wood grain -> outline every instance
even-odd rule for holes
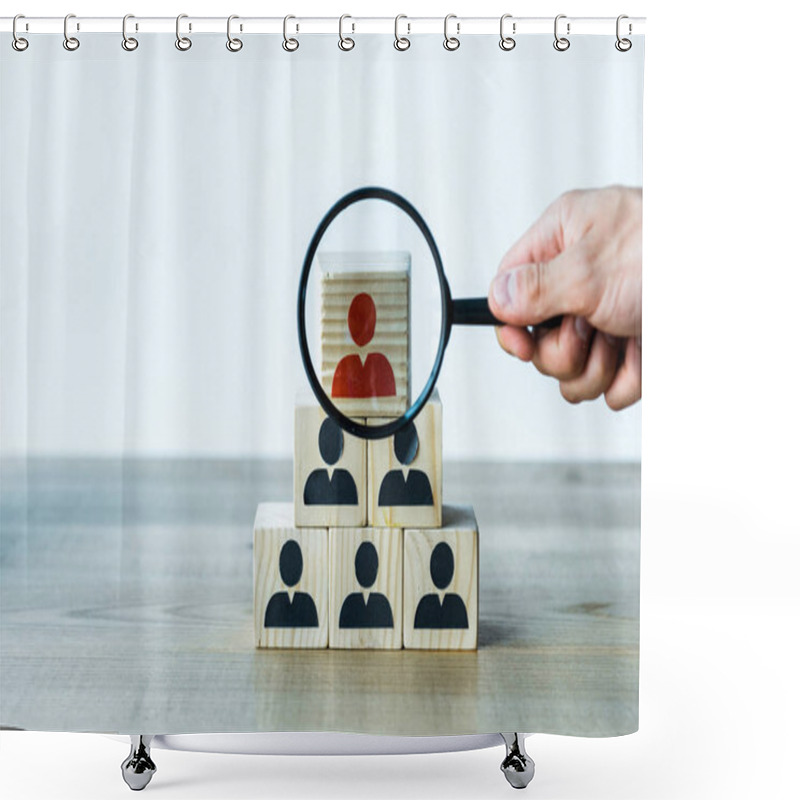
[[[478,603],[479,593],[478,576],[479,542],[478,526],[472,506],[456,506],[444,505],[442,529],[407,529],[404,533],[404,646],[409,649],[472,650],[478,646]],[[417,623],[424,608],[449,603],[465,610],[466,628],[433,629]],[[432,554],[438,545],[448,549],[452,554],[454,568],[446,586],[436,587],[433,578]]]
[[[323,528],[296,528],[292,522],[292,505],[288,503],[262,503],[258,505],[253,532],[253,569],[254,625],[256,646],[287,648],[325,648],[328,642],[328,530]],[[315,625],[308,627],[266,626],[265,614],[271,601],[286,593],[294,605],[310,596],[316,614]],[[297,583],[288,586],[282,579],[279,564],[282,547],[289,541],[297,542],[302,554],[302,572]]]
[[[581,736],[609,736],[630,733],[638,728],[639,580],[639,464],[446,462],[442,490],[447,498],[470,500],[480,521],[480,626],[477,651],[300,650],[256,649],[253,645],[253,514],[259,501],[288,501],[292,491],[292,460],[116,459],[31,459],[0,459],[0,725],[34,730],[162,733],[313,730],[405,735],[436,735],[521,729]]]
[[[407,409],[409,396],[410,363],[408,327],[409,323],[409,276],[410,254],[400,252],[382,253],[319,253],[322,269],[321,292],[321,383],[330,397],[334,374],[341,360],[347,356],[356,355],[363,365],[369,353],[380,353],[388,359],[394,376],[396,392],[394,396],[363,398],[333,398],[338,409],[352,417],[398,416]],[[376,314],[375,334],[366,345],[360,347],[352,340],[347,321],[351,300],[360,293],[368,293],[374,301]]]
[[[323,409],[314,400],[303,397],[297,400],[295,410],[294,447],[294,524],[299,527],[361,526],[367,523],[367,456],[366,441],[341,431],[343,446],[341,457],[333,464],[326,464],[320,452],[319,441],[320,429],[327,416]],[[326,479],[332,479],[335,470],[340,470],[352,477],[356,489],[358,502],[354,505],[329,505],[309,504],[304,501],[304,493],[311,474],[324,469]]]
[[[368,441],[368,524],[374,526],[425,528],[436,528],[442,525],[442,407],[438,391],[435,390],[429,401],[414,420],[419,445],[417,454],[410,464],[402,464],[395,455],[394,437]],[[407,482],[410,470],[422,472],[430,485],[433,501],[431,505],[382,505],[380,501],[381,489],[388,473],[399,471]],[[389,422],[389,418],[373,420],[375,424]]]
[[[401,530],[382,528],[331,528],[329,541],[330,559],[329,585],[330,589],[330,622],[329,645],[333,648],[358,649],[398,649],[402,646],[403,602],[403,534]],[[386,598],[391,609],[393,626],[388,628],[344,628],[340,626],[340,612],[347,598],[353,594],[360,596],[366,591],[360,586],[356,575],[355,560],[359,545],[367,541],[374,546],[378,556],[378,570],[374,585],[369,586],[369,593],[378,593]]]

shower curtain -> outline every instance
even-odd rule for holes
[[[391,35],[356,35],[351,51],[339,49],[335,35],[300,36],[297,51],[283,49],[280,35],[245,36],[239,52],[228,50],[224,34],[194,36],[190,50],[178,50],[173,34],[141,34],[135,51],[120,47],[120,35],[86,33],[72,52],[58,35],[34,35],[23,53],[3,43],[1,50],[0,431],[2,474],[0,517],[2,726],[28,729],[120,732],[331,731],[409,735],[446,735],[518,730],[594,736],[627,734],[638,728],[640,403],[615,412],[600,398],[574,405],[563,400],[558,381],[503,353],[489,327],[453,332],[439,381],[443,505],[471,505],[478,528],[474,647],[458,650],[263,647],[252,635],[265,611],[254,606],[254,520],[259,504],[293,503],[297,392],[308,387],[297,342],[295,303],[303,257],[318,221],[338,198],[359,186],[388,186],[418,207],[435,235],[453,293],[485,297],[502,256],[564,192],[615,186],[641,188],[643,39],[621,52],[612,36],[576,36],[562,53],[546,35],[519,36],[513,50],[501,50],[496,36],[465,36],[456,50],[442,48],[442,36],[416,35],[407,51],[393,48]]]

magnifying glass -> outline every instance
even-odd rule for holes
[[[329,210],[319,224],[309,244],[301,272],[297,308],[297,321],[300,349],[307,378],[321,407],[342,429],[360,438],[373,440],[392,436],[411,422],[428,402],[435,388],[453,325],[504,325],[490,312],[487,298],[453,299],[435,239],[419,211],[400,194],[382,187],[363,187],[344,195]],[[408,356],[396,342],[404,335],[410,338],[412,318],[419,335],[411,347],[417,367],[428,374],[414,400],[409,389],[411,370],[399,363],[392,372],[392,362],[380,349],[400,353],[397,362]],[[344,355],[335,367],[326,354],[319,356],[316,365],[309,344],[309,329],[320,324],[321,338]],[[363,411],[369,406],[371,386],[379,406],[392,387],[406,398],[399,403],[385,402],[386,411]],[[322,297],[314,314],[308,313],[315,301],[309,286],[313,283],[343,287]],[[332,244],[349,248],[325,253],[320,249],[328,236]],[[366,393],[360,390],[358,382],[365,371],[371,372]],[[536,326],[550,329],[559,325],[562,317],[555,317]],[[361,401],[355,402],[341,388],[354,385]],[[385,251],[386,242],[404,245],[403,251]],[[357,372],[355,380],[336,379],[345,373],[350,377]],[[410,262],[414,261],[414,278],[412,283]],[[313,270],[316,261],[327,264]],[[335,221],[340,230],[333,234]],[[346,318],[349,330],[343,330]]]

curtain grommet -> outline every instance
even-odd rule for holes
[[[339,37],[338,46],[340,50],[347,52],[353,50],[355,46],[355,42],[353,38],[344,36],[343,31],[344,19],[352,19],[351,15],[345,14],[339,18]],[[355,24],[351,22],[351,33],[355,33]]]
[[[179,14],[176,19],[176,38],[175,45],[177,49],[183,52],[188,51],[192,45],[192,40],[187,36],[182,36],[180,29],[180,23],[182,19],[188,18],[188,14]],[[189,26],[189,31],[191,31],[191,23]]]
[[[499,46],[502,50],[507,52],[513,50],[516,45],[516,40],[511,36],[507,36],[504,29],[505,21],[512,18],[512,14],[503,14],[500,19],[500,37]],[[512,33],[516,33],[516,23],[512,21]]]
[[[407,32],[406,37],[401,37],[399,34],[399,23],[401,19],[407,19],[407,15],[401,14],[395,17],[394,36],[395,36],[394,45],[395,49],[402,52],[407,50],[411,47],[411,42],[409,38],[407,38],[410,33],[410,23],[406,22],[407,28]]]
[[[559,21],[568,17],[564,14],[560,14],[555,17],[554,24],[554,41],[553,45],[556,50],[560,52],[564,52],[569,49],[571,42],[566,36],[560,36],[558,28],[559,26]],[[568,20],[566,27],[566,35],[570,35],[570,23]]]
[[[620,52],[628,52],[632,47],[632,43],[630,39],[621,37],[620,32],[620,24],[623,19],[629,19],[628,15],[621,15],[617,17],[616,24],[616,37],[615,48]],[[630,22],[628,24],[628,35],[631,35],[632,31],[632,26]]]
[[[12,24],[12,48],[18,52],[23,52],[29,47],[29,42],[26,38],[19,36],[17,29],[18,20],[25,19],[25,15],[19,14],[14,16]]]
[[[122,48],[128,52],[134,51],[138,48],[139,44],[137,39],[128,35],[127,30],[127,23],[129,19],[134,19],[134,15],[130,14],[126,14],[123,18],[122,23],[122,40],[121,44]]]
[[[283,38],[282,47],[287,52],[295,52],[299,47],[299,43],[298,39],[288,36],[288,26],[289,20],[293,20],[297,18],[291,14],[284,17],[283,26]],[[299,24],[296,28],[296,31],[299,31]]]
[[[238,15],[232,15],[228,17],[226,34],[227,36],[226,47],[228,51],[233,53],[241,51],[243,47],[243,43],[241,39],[232,36],[231,31],[231,24],[234,19],[239,19]]]
[[[448,14],[444,19],[444,38],[443,45],[445,49],[451,52],[457,50],[460,46],[460,40],[457,35],[460,34],[460,22],[456,21],[456,36],[449,36],[449,21],[458,17],[454,14]]]
[[[68,24],[70,19],[75,19],[77,15],[70,13],[65,16],[64,21],[64,36],[63,47],[68,51],[73,52],[79,48],[80,42],[77,37],[69,35]],[[79,30],[79,24],[76,23],[76,30]]]

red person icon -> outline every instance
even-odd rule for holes
[[[351,398],[386,397],[396,395],[396,385],[393,371],[389,360],[382,353],[368,353],[363,365],[359,354],[350,354],[340,360],[335,371],[332,384],[332,397]],[[358,347],[365,347],[373,338],[376,324],[376,309],[372,297],[366,293],[360,293],[352,299],[348,312],[348,326],[352,339]]]

